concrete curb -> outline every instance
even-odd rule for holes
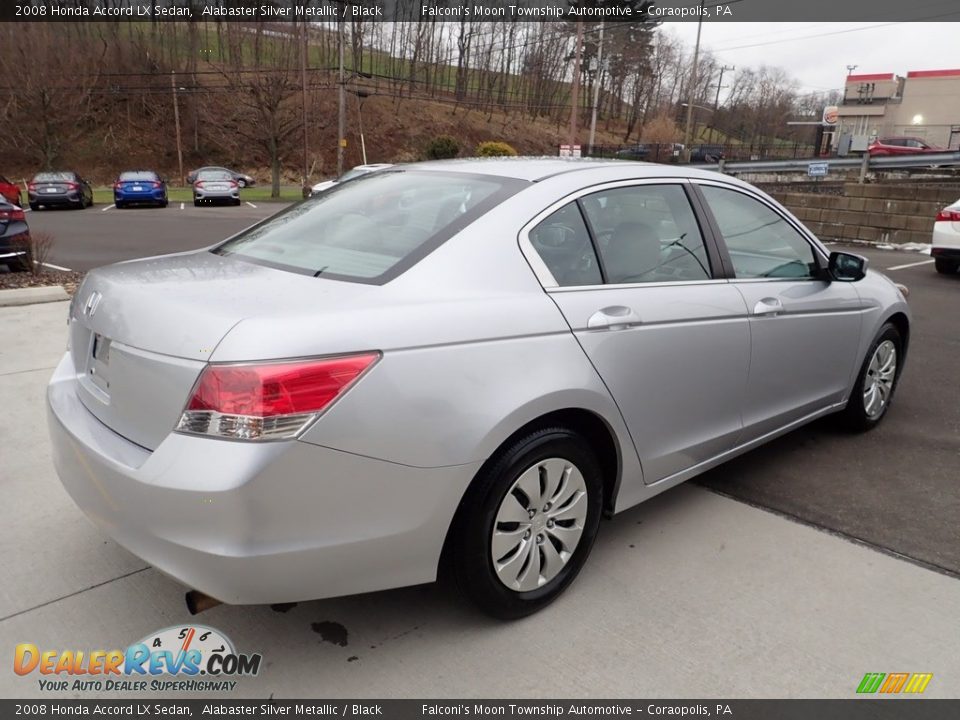
[[[18,306],[63,301],[68,301],[70,297],[63,286],[34,287],[0,290],[0,307],[7,306]]]

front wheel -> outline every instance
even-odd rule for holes
[[[846,407],[840,417],[842,425],[850,431],[859,432],[870,430],[881,421],[889,409],[899,377],[903,358],[903,345],[900,333],[892,323],[888,323],[883,326],[867,353]]]
[[[534,613],[552,602],[572,583],[590,552],[599,527],[602,501],[602,474],[594,452],[580,435],[562,426],[533,431],[512,443],[488,462],[467,492],[454,519],[444,560],[461,592],[485,612],[500,619],[515,619]]]
[[[953,274],[957,272],[958,266],[958,262],[954,260],[950,260],[946,258],[939,258],[935,258],[935,268],[938,273],[943,274]]]

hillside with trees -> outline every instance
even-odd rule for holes
[[[6,131],[0,138],[5,173],[20,177],[43,167],[75,166],[103,183],[120,167],[151,166],[176,179],[178,172],[174,111],[176,104],[184,167],[210,163],[231,164],[278,183],[332,175],[336,167],[340,48],[344,57],[347,123],[346,165],[361,163],[361,130],[369,162],[416,160],[435,136],[449,134],[458,139],[461,154],[470,155],[479,141],[505,140],[523,154],[556,154],[558,144],[567,141],[575,67],[579,65],[577,103],[578,141],[586,147],[592,105],[597,98],[597,144],[680,141],[691,78],[692,51],[651,22],[580,23],[580,62],[576,62],[577,23],[458,21],[442,22],[367,22],[359,19],[340,23],[90,22],[9,24],[3,31],[0,65],[4,85],[0,113]],[[723,63],[702,52],[693,92],[695,140],[740,144],[749,150],[771,144],[810,143],[811,129],[786,125],[788,119],[815,118],[831,98],[823,94],[802,94],[781,68],[740,68],[723,76]]]

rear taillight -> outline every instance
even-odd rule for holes
[[[158,181],[154,181],[152,184],[152,185],[154,188],[158,188],[162,187],[162,183]]]
[[[197,181],[194,183],[194,187],[197,188],[203,188],[204,186],[204,182],[202,181]]]
[[[269,440],[294,438],[305,428],[380,358],[379,352],[351,356],[259,364],[210,364],[202,372],[176,428],[178,432],[244,440]]]
[[[948,222],[960,222],[960,210],[956,209],[948,208],[947,209],[941,210],[936,217],[937,222],[945,221]]]
[[[29,183],[28,186],[28,191],[35,191],[37,186],[35,183]]]
[[[67,184],[66,182],[66,187],[70,190],[77,190],[80,186],[76,183],[72,182],[68,182]]]
[[[234,181],[230,181],[230,186],[231,188],[235,188],[239,186],[238,182]]]
[[[0,210],[0,221],[21,221],[25,220],[25,212],[21,209],[17,208],[12,210]]]
[[[117,190],[121,189],[122,185],[121,181],[116,181],[113,185],[113,190]]]

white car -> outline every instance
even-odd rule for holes
[[[957,202],[939,212],[935,221],[932,238],[932,254],[937,272],[945,274],[951,274],[956,272],[960,266],[960,199]]]
[[[392,167],[392,164],[382,163],[359,165],[344,173],[338,178],[318,183],[312,186],[311,191],[311,196],[315,195],[328,189],[335,185],[369,173]]]

